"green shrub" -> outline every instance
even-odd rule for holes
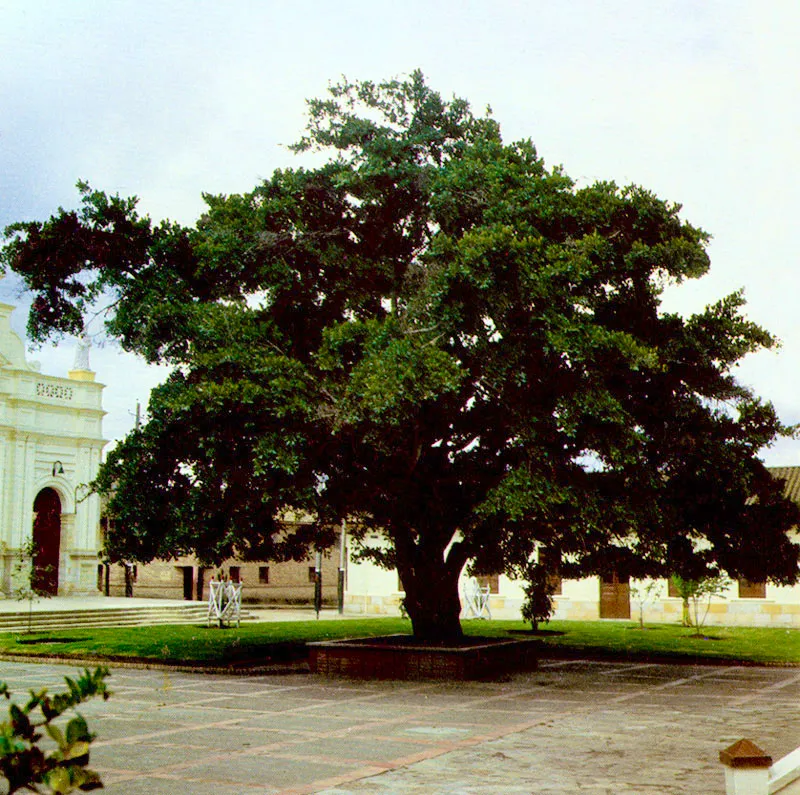
[[[67,692],[51,695],[44,689],[38,692],[31,691],[29,700],[22,707],[12,701],[9,706],[8,719],[0,724],[0,775],[7,780],[9,795],[22,790],[38,793],[68,793],[103,788],[98,774],[88,768],[90,743],[95,739],[82,716],[76,713],[62,729],[52,723],[58,718],[90,698],[100,694],[106,700],[109,696],[105,681],[109,673],[108,668],[98,667],[93,673],[88,670],[74,680],[66,676]],[[56,749],[47,753],[39,745],[44,736],[41,729],[56,743]],[[0,684],[0,694],[11,702],[11,694],[6,683]]]
[[[521,608],[521,614],[523,619],[531,624],[533,631],[537,630],[539,623],[548,621],[553,611],[553,597],[556,587],[552,571],[544,565],[537,563],[529,563],[524,570],[525,582],[523,588],[525,599]]]

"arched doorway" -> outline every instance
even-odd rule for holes
[[[31,580],[34,589],[44,594],[57,595],[58,590],[61,530],[61,501],[57,492],[51,488],[44,488],[37,496],[34,502],[34,516],[33,533],[34,555],[33,568]]]

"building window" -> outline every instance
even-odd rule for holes
[[[480,587],[484,588],[488,586],[490,594],[499,594],[499,574],[493,574],[491,575],[485,575],[477,576],[476,579]]]
[[[264,585],[269,584],[269,566],[260,566],[258,573],[259,579],[259,583]]]
[[[313,566],[308,566],[308,583],[316,583],[316,568]]]
[[[766,598],[766,582],[752,582],[741,578],[738,582],[738,591],[739,598],[758,598],[762,599]]]
[[[667,593],[668,597],[675,598],[680,598],[680,593],[679,595],[678,589],[672,577],[667,579]]]
[[[104,583],[104,568],[103,564],[97,564],[97,590],[102,592]]]
[[[241,570],[239,566],[231,566],[229,569],[229,577],[232,582],[237,583],[241,582]]]

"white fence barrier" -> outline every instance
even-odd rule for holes
[[[743,739],[720,752],[720,761],[725,765],[726,795],[800,795],[800,747],[773,764],[772,758],[750,740]]]
[[[489,606],[490,586],[481,586],[479,582],[476,578],[470,578],[465,581],[463,586],[464,610],[466,618],[484,618],[491,619],[491,612]]]
[[[209,626],[214,621],[218,621],[220,626],[230,625],[235,622],[237,628],[240,622],[241,606],[241,594],[242,584],[226,580],[220,581],[211,580],[210,587],[207,621]]]

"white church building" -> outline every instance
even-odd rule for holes
[[[25,549],[34,551],[37,588],[50,595],[97,595],[100,507],[97,495],[88,495],[87,485],[97,474],[105,441],[102,436],[102,384],[97,383],[88,363],[88,344],[79,346],[74,367],[65,378],[41,374],[38,364],[27,361],[23,341],[11,328],[12,305],[0,303],[0,591],[10,596],[15,570]]]

